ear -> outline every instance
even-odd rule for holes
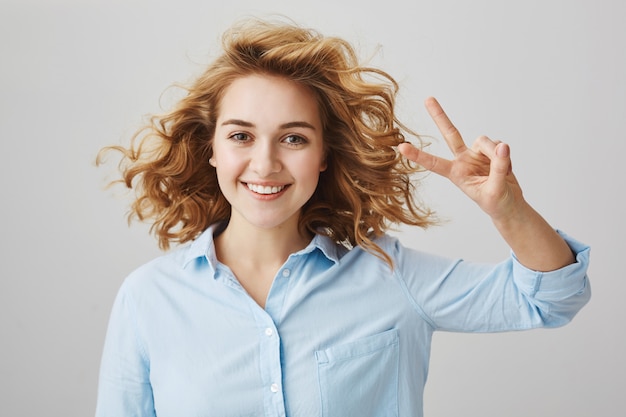
[[[209,164],[214,167],[216,167],[216,163],[215,158],[211,157],[209,160]]]
[[[323,157],[320,166],[320,172],[324,172],[327,168],[328,166],[328,162],[329,153],[328,149],[325,147],[323,154]]]

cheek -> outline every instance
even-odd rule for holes
[[[241,169],[237,165],[235,160],[222,153],[218,154],[214,154],[215,167],[218,185],[223,192],[225,192],[233,186],[233,182],[237,180],[241,173]]]
[[[297,159],[292,165],[296,169],[302,172],[306,172],[308,176],[313,176],[318,177],[321,172],[326,170],[327,168],[326,156],[324,152],[320,150],[316,150],[312,152],[307,152],[300,155]]]
[[[234,170],[243,163],[241,156],[237,155],[238,154],[224,149],[216,148],[215,147],[212,159],[213,161],[213,166],[218,170],[218,174],[221,170],[224,173]]]
[[[316,158],[311,158],[309,159],[305,159],[300,161],[300,163],[297,167],[303,178],[305,178],[311,183],[317,183],[319,179],[320,173],[325,170],[325,163],[321,162]]]

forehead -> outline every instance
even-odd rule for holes
[[[255,74],[238,78],[227,87],[221,100],[218,117],[218,121],[233,118],[249,121],[253,123],[270,122],[285,123],[295,121],[306,121],[317,126],[321,126],[318,102],[315,94],[312,89],[306,86],[279,76]]]

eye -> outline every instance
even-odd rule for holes
[[[307,143],[307,141],[304,137],[297,135],[289,135],[283,139],[283,142],[291,146],[296,146],[303,145]]]
[[[227,138],[237,143],[244,143],[250,141],[250,137],[248,134],[241,132],[236,132]]]

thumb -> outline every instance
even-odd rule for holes
[[[493,177],[495,179],[504,179],[507,175],[511,173],[512,167],[510,156],[510,148],[507,144],[503,143],[499,143],[495,149],[495,158],[492,159],[490,165],[490,177]]]

